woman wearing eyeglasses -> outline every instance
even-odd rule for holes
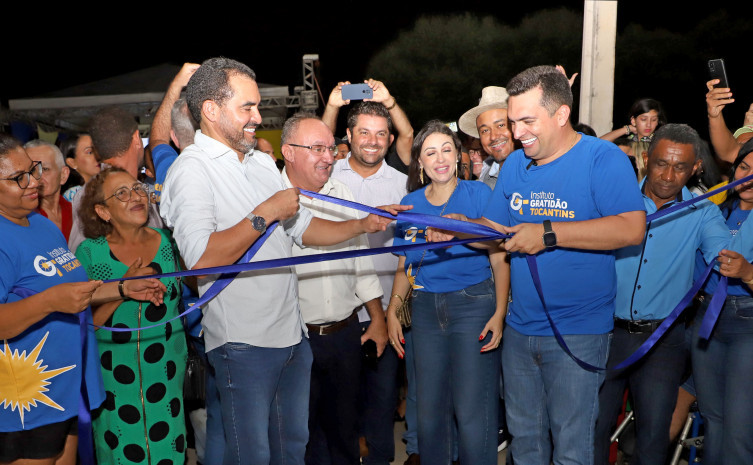
[[[137,331],[117,332],[101,329],[96,332],[106,397],[101,411],[93,422],[98,463],[184,463],[186,438],[182,393],[187,354],[186,340],[180,319],[166,322],[179,314],[181,288],[178,278],[160,279],[167,288],[162,306],[124,299],[93,308],[94,324],[120,328],[156,327]],[[101,280],[134,275],[143,263],[153,273],[169,273],[179,270],[178,255],[168,231],[148,227],[149,197],[145,186],[124,170],[117,168],[106,168],[86,184],[79,212],[86,238],[76,251],[90,278]]]
[[[96,366],[97,350],[92,327],[82,335],[79,316],[84,316],[84,324],[91,321],[91,313],[86,307],[114,300],[122,295],[161,303],[164,286],[156,280],[141,280],[104,284],[100,281],[89,281],[78,259],[71,253],[61,232],[51,221],[36,213],[39,182],[43,174],[40,162],[33,162],[16,139],[0,133],[0,406],[0,460],[2,464],[72,465],[76,463],[77,427],[82,386],[86,387],[89,405],[95,409],[105,399],[100,373]],[[83,351],[82,336],[89,351]]]

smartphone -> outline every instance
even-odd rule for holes
[[[370,366],[374,366],[377,361],[377,349],[375,341],[368,339],[362,346],[362,352],[363,362]]]
[[[371,88],[365,83],[361,83],[357,84],[349,84],[343,85],[341,89],[342,95],[342,100],[358,100],[369,99],[373,97],[373,92]]]
[[[709,75],[710,79],[719,79],[720,82],[713,87],[718,88],[730,88],[729,84],[726,71],[724,59],[712,59],[708,61],[708,67]]]

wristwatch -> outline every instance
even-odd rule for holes
[[[263,217],[252,214],[254,213],[249,213],[246,217],[251,223],[254,229],[262,235],[265,233],[267,228],[266,221]]]
[[[552,228],[551,222],[552,221],[548,220],[543,221],[544,231],[542,238],[543,243],[547,249],[548,248],[555,247],[557,244],[557,240],[556,235]]]

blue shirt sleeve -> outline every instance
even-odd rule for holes
[[[591,182],[592,197],[599,213],[603,216],[611,216],[632,211],[645,211],[645,207],[635,174],[627,157],[620,149],[615,146],[613,151],[608,145],[602,144],[591,166],[592,171]]]

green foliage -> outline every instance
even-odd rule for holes
[[[399,100],[415,128],[419,128],[427,120],[437,118],[447,121],[454,121],[464,112],[477,104],[483,87],[491,85],[505,86],[508,80],[526,67],[543,64],[563,64],[567,70],[579,68],[582,28],[582,20],[578,14],[565,9],[543,11],[524,18],[519,26],[514,28],[500,23],[493,17],[481,17],[468,13],[461,15],[420,17],[411,30],[401,32],[396,39],[372,57],[367,69],[367,75],[383,81]]]

